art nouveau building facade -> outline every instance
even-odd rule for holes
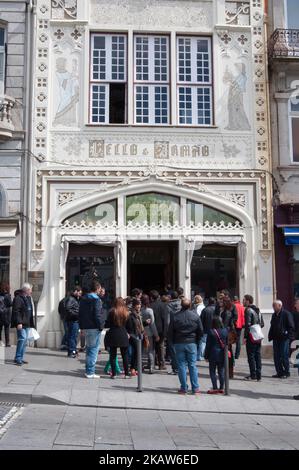
[[[267,89],[267,75],[263,1],[115,0],[69,0],[61,1],[37,0],[32,150],[35,160],[31,173],[30,273],[40,279],[41,290],[38,311],[42,345],[58,347],[60,340],[60,324],[56,306],[66,289],[77,283],[84,283],[93,270],[97,272],[108,291],[108,299],[116,294],[125,296],[132,287],[162,287],[167,284],[182,285],[188,294],[200,292],[207,296],[226,286],[237,294],[252,293],[264,312],[269,312],[273,298],[272,219]]]

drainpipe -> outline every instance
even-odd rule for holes
[[[31,172],[31,159],[30,155],[31,139],[31,127],[32,105],[32,79],[33,41],[33,35],[34,17],[33,13],[34,9],[34,0],[26,0],[26,37],[25,62],[26,66],[25,73],[25,92],[24,123],[25,137],[22,167],[22,176],[21,193],[23,197],[23,201],[21,207],[21,211],[23,215],[22,221],[21,256],[21,283],[27,281],[28,273],[29,250],[28,235],[30,228],[28,220],[29,215]]]

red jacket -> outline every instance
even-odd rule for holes
[[[242,329],[245,325],[245,309],[243,305],[238,301],[236,302],[234,302],[237,311],[238,317],[236,324],[236,328],[238,329]]]

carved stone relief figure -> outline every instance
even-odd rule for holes
[[[68,127],[77,125],[78,121],[78,114],[79,90],[79,85],[78,62],[76,58],[73,58],[71,66],[67,64],[67,59],[64,57],[58,57],[56,61],[56,75],[59,88],[59,102],[53,124],[55,126],[62,125]]]
[[[225,128],[228,130],[250,130],[251,128],[248,118],[245,111],[243,98],[246,91],[247,76],[246,73],[246,67],[244,63],[236,63],[235,66],[237,70],[237,74],[234,76],[227,67],[223,79],[224,83],[229,84],[228,99],[228,126]]]

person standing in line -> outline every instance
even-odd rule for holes
[[[140,301],[141,301],[143,292],[142,291],[142,290],[138,288],[134,288],[133,290],[132,288],[131,295],[132,300],[134,298]]]
[[[223,323],[224,327],[228,329],[228,339],[229,361],[229,375],[230,379],[234,379],[234,367],[235,363],[232,345],[236,342],[236,338],[237,338],[235,329],[237,320],[237,311],[235,306],[233,303],[231,297],[227,293],[223,299],[223,309],[220,315]]]
[[[174,315],[171,319],[168,331],[168,338],[175,348],[178,367],[178,373],[180,384],[179,394],[185,395],[188,389],[187,380],[187,366],[189,370],[192,393],[196,395],[200,394],[198,376],[198,371],[196,366],[197,350],[197,345],[201,336],[203,335],[203,327],[199,316],[191,308],[191,302],[187,299],[183,299],[181,304],[182,308],[180,312]]]
[[[34,328],[34,309],[32,300],[31,296],[32,292],[32,285],[28,283],[25,283],[20,290],[15,291],[15,294],[12,307],[12,315],[11,326],[16,327],[17,331],[17,345],[15,357],[14,361],[16,365],[21,366],[24,364],[29,364],[24,359],[28,338],[29,330],[31,327]]]
[[[295,331],[295,335],[294,339],[297,340],[299,340],[299,299],[295,299],[294,302],[293,318],[294,322]]]
[[[2,338],[2,330],[4,327],[5,343],[5,347],[10,347],[10,338],[9,338],[11,318],[11,313],[12,301],[10,293],[10,288],[9,284],[5,282],[1,282],[0,287],[0,343]]]
[[[207,335],[209,330],[212,328],[212,322],[215,315],[216,301],[215,297],[210,297],[208,301],[208,306],[204,308],[200,316],[203,327],[204,333],[204,335]]]
[[[254,380],[261,381],[262,365],[261,356],[261,352],[262,340],[257,342],[253,340],[250,334],[250,327],[257,324],[262,328],[264,327],[264,321],[262,316],[258,307],[253,304],[254,300],[251,295],[245,295],[243,300],[243,304],[245,308],[245,326],[244,341],[246,344],[247,355],[250,372],[249,376],[245,377],[245,380]]]
[[[142,297],[142,301],[141,316],[144,328],[145,333],[149,341],[149,345],[146,351],[147,359],[147,363],[149,374],[153,374],[154,370],[155,343],[159,341],[159,337],[155,322],[154,314],[152,309],[150,307],[150,303],[149,296],[144,294]]]
[[[234,296],[234,304],[236,308],[237,312],[236,331],[237,336],[235,354],[235,359],[239,359],[241,350],[241,341],[242,329],[244,328],[245,324],[245,310],[243,305],[241,304],[238,296]]]
[[[117,372],[117,349],[120,348],[123,362],[124,372],[124,378],[129,378],[128,348],[129,344],[129,337],[126,326],[129,316],[129,312],[126,306],[123,298],[119,297],[115,300],[114,307],[110,311],[105,325],[108,330],[105,336],[105,346],[109,347],[111,371],[111,379],[115,379]]]
[[[290,343],[294,340],[295,332],[295,327],[293,317],[291,313],[283,308],[283,303],[279,300],[275,300],[273,303],[274,312],[271,319],[270,328],[268,336],[269,341],[273,341],[274,362],[276,371],[276,374],[271,377],[276,378],[282,378],[282,379],[290,377],[289,360],[289,355]]]
[[[105,321],[104,311],[103,313],[102,304],[99,295],[101,291],[101,284],[97,281],[91,281],[88,291],[81,299],[79,307],[79,325],[80,329],[84,330],[86,342],[86,354],[85,375],[88,379],[99,378],[99,376],[94,373],[100,347],[100,342],[101,334]]]
[[[171,320],[177,313],[181,311],[181,299],[179,299],[179,296],[177,291],[173,291],[170,302],[168,303],[169,317],[169,325]],[[170,375],[177,375],[178,371],[178,369],[176,357],[176,352],[174,346],[170,341],[169,337],[167,335],[167,342],[169,350],[169,352],[171,360],[171,369],[173,369],[167,373]]]
[[[141,317],[141,301],[133,297],[132,304],[132,308],[129,315],[126,325],[126,329],[129,336],[129,342],[131,346],[131,376],[136,376],[137,374],[136,370],[138,361],[137,352],[137,342],[142,339],[144,330]]]
[[[185,297],[184,293],[184,289],[182,287],[178,287],[177,291],[178,293],[179,299],[181,300]]]
[[[198,344],[197,355],[197,361],[203,361],[204,359],[204,355],[206,344],[207,335],[206,337],[205,333],[201,338]],[[205,307],[202,297],[199,295],[195,295],[194,300],[193,307],[195,312],[201,317],[201,314]]]
[[[60,348],[61,351],[68,351],[68,346],[67,342],[68,334],[67,326],[66,315],[65,303],[69,295],[67,295],[62,299],[61,299],[58,305],[58,311],[60,318],[61,321],[63,325],[64,334],[63,335]]]
[[[150,299],[151,303],[150,306],[153,310],[157,329],[159,338],[159,340],[156,344],[156,351],[158,363],[159,370],[166,370],[165,361],[165,352],[164,350],[165,340],[167,336],[168,322],[169,313],[167,305],[169,305],[160,300],[159,293],[155,290],[150,291]]]
[[[208,330],[206,347],[205,354],[205,359],[209,361],[209,371],[212,384],[212,388],[206,393],[211,394],[224,394],[225,368],[225,360],[224,356],[225,352],[225,347],[228,342],[228,332],[227,328],[224,328],[221,318],[218,316],[214,316],[212,319],[211,329]],[[216,368],[218,372],[219,384],[219,389],[217,385]]]
[[[75,358],[77,357],[77,345],[79,330],[79,306],[80,300],[82,296],[82,290],[80,286],[76,286],[70,296],[65,299],[65,319],[67,323],[67,328],[68,334],[67,338],[68,350],[68,357]]]

